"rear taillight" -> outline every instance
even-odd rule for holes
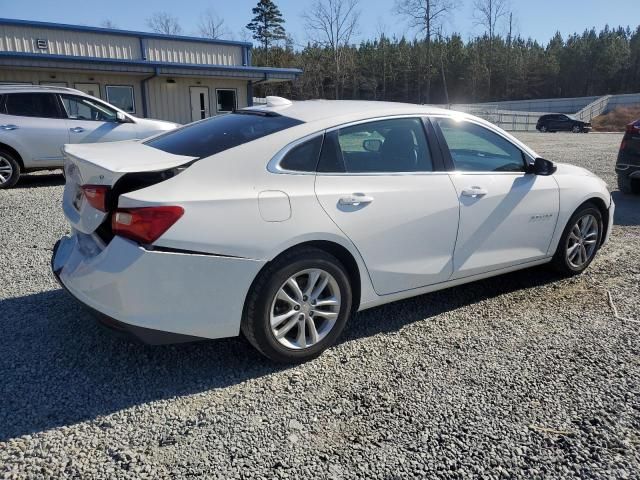
[[[81,187],[83,192],[89,204],[94,208],[103,212],[107,212],[107,196],[109,192],[110,188],[108,186],[98,185],[84,185]]]
[[[112,230],[114,234],[122,236],[143,244],[151,244],[167,231],[184,213],[184,208],[177,206],[159,206],[155,207],[146,207],[140,208],[118,209],[112,216]]]
[[[626,133],[640,133],[640,121],[638,122],[632,123],[627,125],[626,128]]]

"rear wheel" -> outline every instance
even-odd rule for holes
[[[14,157],[9,153],[0,150],[0,189],[10,188],[16,184],[20,176],[20,166]]]
[[[352,300],[352,289],[345,268],[335,257],[322,250],[309,248],[290,252],[276,259],[263,271],[255,282],[249,294],[242,322],[242,331],[251,344],[267,357],[277,362],[294,363],[305,361],[316,357],[333,344],[341,333],[351,312]]]
[[[602,216],[599,209],[591,203],[587,203],[578,209],[572,216],[565,228],[552,262],[556,270],[563,274],[568,276],[580,274],[587,268],[594,259],[601,242],[603,227]]]
[[[630,178],[622,175],[618,175],[617,179],[619,191],[625,194],[640,194],[640,180]]]
[[[546,133],[548,130],[548,128],[544,125],[540,127],[540,132],[542,133]]]

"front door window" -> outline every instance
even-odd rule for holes
[[[450,119],[437,119],[437,120],[450,152],[453,163],[456,171],[471,172],[525,172],[524,156],[521,150],[499,135],[479,125],[468,122],[460,122]]]

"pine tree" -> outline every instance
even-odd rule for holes
[[[254,16],[251,22],[245,27],[253,33],[253,37],[256,41],[260,42],[266,53],[273,42],[286,39],[286,33],[283,25],[285,21],[280,11],[276,5],[272,0],[259,0],[257,6],[252,9]]]

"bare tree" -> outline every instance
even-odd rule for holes
[[[225,25],[224,19],[217,15],[217,13],[212,9],[208,9],[201,14],[198,24],[198,34],[203,37],[213,39],[220,39],[230,34]]]
[[[100,23],[100,27],[105,28],[113,29],[117,29],[118,28],[117,24],[110,19],[105,19]]]
[[[347,50],[353,37],[356,33],[360,13],[357,9],[358,0],[314,0],[309,10],[303,16],[310,39],[315,43],[330,50],[333,58],[334,76],[334,92],[336,100],[340,98],[344,81],[344,68],[347,58]]]
[[[432,65],[432,40],[438,33],[442,29],[443,23],[456,6],[457,0],[396,0],[395,7],[396,13],[406,18],[410,28],[415,29],[419,32],[424,35],[426,50],[426,89],[425,96],[426,103],[430,102],[431,79]]]
[[[166,12],[155,12],[151,17],[147,18],[146,23],[149,29],[156,33],[171,35],[177,35],[181,33],[182,29],[177,18]]]
[[[493,65],[494,61],[493,54],[493,44],[494,40],[497,35],[497,30],[499,22],[510,14],[510,4],[509,0],[474,0],[474,10],[473,17],[474,25],[484,27],[488,38],[489,47],[487,68],[488,70],[488,93],[491,97],[491,84]]]

